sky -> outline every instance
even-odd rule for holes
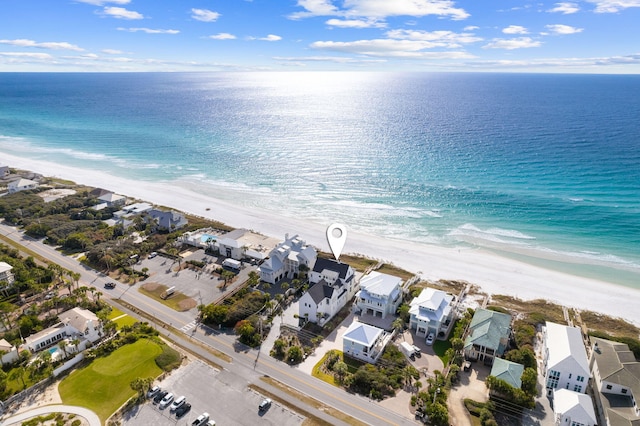
[[[613,73],[640,74],[640,0],[528,1],[520,0],[179,0],[0,0],[0,72],[283,71],[532,72],[561,73]]]

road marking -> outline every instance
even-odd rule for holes
[[[187,333],[187,332],[195,327],[196,327],[196,322],[195,320],[183,326],[180,330],[181,331],[185,333]]]

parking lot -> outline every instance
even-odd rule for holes
[[[151,400],[129,412],[123,420],[123,426],[152,425],[191,425],[198,415],[207,412],[217,425],[243,425],[250,426],[258,424],[285,426],[301,425],[305,418],[274,402],[268,410],[259,413],[258,406],[263,399],[263,396],[248,388],[246,380],[236,375],[230,374],[224,371],[219,371],[199,361],[193,361],[175,371],[168,377],[159,383],[162,389],[173,393],[177,397],[184,395],[193,408],[179,420],[166,409],[160,410],[157,405],[152,404]]]
[[[182,293],[192,298],[199,304],[208,304],[221,298],[225,292],[221,287],[223,280],[216,275],[210,273],[213,269],[219,268],[222,258],[206,254],[200,249],[187,254],[181,261],[184,266],[187,260],[195,260],[205,262],[204,272],[200,273],[186,268],[176,273],[178,263],[160,255],[150,259],[146,258],[140,261],[135,265],[136,269],[148,268],[149,277],[140,284],[157,283],[170,287],[175,287],[175,291]],[[232,284],[228,285],[226,291],[232,290],[233,286],[243,283],[247,279],[249,271],[257,269],[245,263],[245,267],[239,273]]]

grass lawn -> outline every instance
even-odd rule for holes
[[[134,324],[134,323],[138,321],[134,318],[124,313],[116,308],[112,308],[112,310],[107,319],[114,321],[116,325],[118,330],[122,329],[122,327],[126,326],[130,326]]]
[[[73,372],[59,384],[59,391],[64,404],[83,406],[94,411],[104,424],[108,417],[136,393],[130,387],[130,382],[139,377],[156,377],[163,372],[155,363],[155,358],[162,352],[162,348],[157,344],[147,339],[141,339],[134,343],[123,346],[106,357],[97,359],[85,368]]]
[[[166,299],[161,298],[162,294],[170,287],[162,285],[158,285],[156,289],[150,291],[141,286],[138,291],[143,294],[177,311],[181,312],[187,310],[181,306],[180,302],[187,299],[190,299],[190,297],[180,292],[176,292]]]

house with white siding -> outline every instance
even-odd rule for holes
[[[444,337],[448,335],[449,330],[453,323],[454,310],[452,308],[453,295],[447,293],[443,291],[430,288],[424,288],[420,294],[411,301],[409,313],[410,315],[410,329],[414,330],[417,337],[425,337],[432,333],[437,337]]]
[[[10,194],[22,191],[35,189],[39,186],[38,182],[27,179],[21,178],[10,182],[7,186],[9,195]]]
[[[67,340],[69,345],[72,340],[77,338],[80,341],[79,350],[84,349],[90,343],[94,343],[100,339],[103,335],[102,326],[97,316],[93,312],[77,307],[61,313],[58,317],[59,322],[51,327],[29,336],[25,340],[25,344],[26,348],[35,353],[52,346],[63,340]]]
[[[0,262],[0,289],[8,288],[13,284],[14,280],[14,276],[12,272],[13,267],[5,262]]]
[[[389,340],[389,334],[379,328],[363,323],[354,321],[345,332],[343,336],[343,353],[354,358],[370,363],[375,364],[383,352],[385,347]]]
[[[601,421],[600,425],[615,426],[640,426],[640,362],[636,361],[634,354],[626,344],[593,337],[591,337],[592,349],[589,363],[593,379],[592,384],[596,408]]]
[[[586,393],[590,376],[588,360],[580,329],[549,322],[547,322],[543,330],[543,364],[542,373],[545,378],[545,385],[548,397],[552,397],[554,389],[566,389],[580,393]]]
[[[312,247],[307,245],[305,241],[299,238],[297,234],[290,238],[287,233],[284,241],[278,244],[269,254],[268,258],[260,265],[259,270],[261,280],[270,284],[275,284],[279,281],[286,278],[291,279],[299,275],[301,265],[303,265],[309,270],[313,268],[316,262],[317,256],[316,250]]]
[[[398,307],[402,301],[402,278],[391,275],[373,271],[360,279],[360,289],[356,296],[356,306],[361,312],[384,318],[388,315],[394,315]]]
[[[555,389],[553,399],[553,408],[556,426],[597,426],[597,421],[591,397],[583,393],[574,392],[566,389]]]

